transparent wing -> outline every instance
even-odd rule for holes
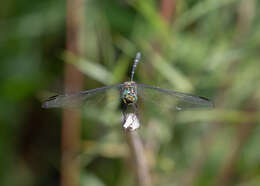
[[[116,85],[107,86],[99,88],[89,90],[85,91],[81,91],[77,93],[72,94],[58,95],[50,97],[50,98],[43,102],[42,107],[45,108],[68,107],[72,107],[91,103],[102,103],[102,102],[107,95],[108,93],[113,92],[113,97],[116,98],[120,99],[120,95],[119,95],[121,88],[124,84],[114,84]]]
[[[140,97],[146,101],[154,102],[155,103],[161,107],[164,105],[168,108],[175,108],[173,109],[179,110],[191,108],[212,107],[213,107],[213,103],[209,99],[202,97],[184,93],[168,90],[153,86],[144,84],[137,84],[137,91],[138,97]]]

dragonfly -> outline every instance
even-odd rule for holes
[[[127,124],[127,127],[130,126],[133,128],[133,126],[129,125],[129,122],[133,124],[137,123],[137,129],[139,126],[139,121],[136,121],[138,117],[138,102],[140,99],[149,101],[156,102],[157,98],[165,97],[169,102],[172,100],[176,100],[181,103],[173,108],[176,110],[180,110],[184,109],[189,108],[213,107],[213,102],[207,98],[190,94],[174,91],[146,84],[142,84],[134,82],[134,76],[136,68],[141,58],[141,54],[142,53],[138,52],[133,62],[132,68],[130,76],[130,80],[122,83],[98,88],[79,92],[70,94],[52,96],[42,103],[42,107],[46,108],[69,107],[73,105],[77,105],[87,103],[91,101],[94,102],[100,98],[105,94],[110,91],[118,91],[119,95],[118,99],[120,99],[121,106],[123,117],[123,123]],[[129,112],[133,112],[133,114],[129,114]]]

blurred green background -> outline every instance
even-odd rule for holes
[[[164,113],[152,106],[143,107],[141,112],[143,125],[139,131],[145,145],[146,155],[151,171],[153,185],[164,186],[196,186],[217,185],[256,186],[260,185],[260,129],[259,125],[260,87],[260,3],[255,0],[193,0],[175,1],[169,23],[163,18],[162,1],[122,0],[84,0],[84,27],[82,41],[84,48],[84,54],[69,61],[63,59],[68,55],[65,44],[66,38],[66,2],[61,0],[51,1],[21,0],[17,1],[2,1],[0,8],[0,163],[0,186],[45,186],[60,185],[61,143],[61,109],[45,110],[41,108],[41,102],[49,96],[63,92],[64,68],[67,62],[72,63],[85,75],[84,90],[122,82],[128,79],[129,69],[136,52],[141,51],[143,56],[135,76],[136,81],[178,91],[186,92],[211,98],[215,103],[215,109]],[[122,186],[135,185],[134,173],[130,167],[129,152],[124,135],[116,114],[106,107],[94,108],[85,108],[82,115],[80,151],[77,157],[81,161],[80,182],[82,186]]]

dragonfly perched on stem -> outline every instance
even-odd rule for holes
[[[129,128],[133,130],[139,127],[138,113],[138,109],[137,104],[140,96],[143,100],[153,101],[157,101],[152,98],[145,98],[152,94],[158,97],[167,97],[168,100],[175,100],[180,102],[181,104],[173,108],[177,110],[181,110],[185,108],[196,107],[198,108],[203,107],[213,107],[213,103],[208,99],[204,97],[164,89],[150,85],[137,83],[133,80],[136,68],[141,58],[141,54],[142,53],[138,52],[135,57],[130,76],[130,80],[123,83],[89,90],[81,91],[77,93],[60,95],[53,96],[43,102],[42,106],[43,108],[68,107],[75,105],[85,104],[91,101],[94,101],[109,91],[115,90],[119,91],[121,103],[123,116],[123,123],[125,128]]]

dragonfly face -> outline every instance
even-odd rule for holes
[[[129,105],[131,104],[135,104],[138,98],[137,96],[137,92],[136,83],[133,81],[128,81],[130,82],[125,82],[122,88],[121,95],[121,99],[122,99],[124,103]]]

